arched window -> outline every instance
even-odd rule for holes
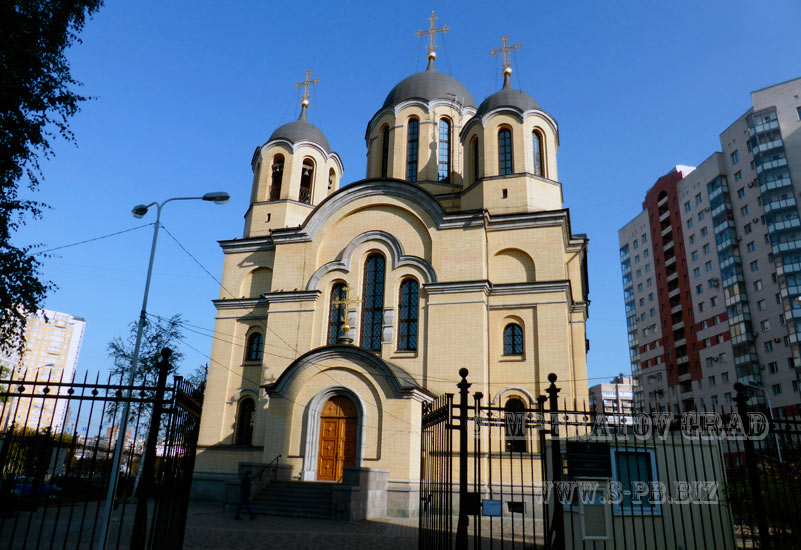
[[[504,128],[499,131],[498,138],[499,170],[500,175],[513,174],[512,147],[512,135],[511,130]]]
[[[448,182],[450,177],[451,165],[450,159],[451,157],[450,145],[451,139],[451,125],[449,121],[443,118],[439,123],[438,165],[438,182]]]
[[[304,159],[302,167],[300,187],[299,197],[299,201],[304,203],[309,204],[311,199],[311,192],[314,174],[314,162],[310,159]]]
[[[384,126],[382,130],[381,169],[380,177],[387,177],[388,173],[389,153],[389,126]]]
[[[328,191],[332,190],[336,182],[336,174],[333,168],[332,167],[329,171],[328,186]]]
[[[515,323],[511,323],[504,328],[503,335],[503,351],[504,355],[522,355],[524,352],[524,345],[523,332],[521,326]]]
[[[477,182],[479,179],[479,170],[480,166],[479,162],[479,142],[478,137],[474,137],[471,143],[472,152],[473,170],[473,183]]]
[[[274,201],[280,199],[282,182],[284,167],[284,157],[281,155],[275,155],[272,166],[272,175],[270,187],[269,200]]]
[[[417,350],[418,322],[418,282],[414,279],[406,279],[401,283],[399,305],[398,336],[398,349],[402,351],[413,351]]]
[[[371,254],[367,259],[364,274],[361,333],[361,344],[363,348],[372,351],[380,351],[382,331],[384,299],[385,269],[385,260],[382,254]]]
[[[408,123],[407,136],[407,181],[412,182],[417,182],[418,161],[419,121],[415,118],[411,118]]]
[[[533,154],[533,163],[534,175],[544,177],[544,171],[542,155],[542,135],[536,130],[532,132]]]
[[[259,332],[254,332],[247,338],[246,361],[261,361],[263,357],[263,346],[264,342],[263,335]]]
[[[246,397],[239,401],[236,423],[235,445],[252,445],[252,440],[255,415],[255,403],[252,398]]]
[[[526,408],[523,402],[517,398],[510,398],[506,403],[504,410],[505,444],[505,448],[506,452],[526,452]]]
[[[334,345],[340,337],[344,335],[342,328],[344,324],[346,313],[345,304],[336,304],[333,302],[345,300],[346,294],[346,283],[337,283],[332,288],[330,304],[329,323],[328,336],[327,341],[328,345]]]

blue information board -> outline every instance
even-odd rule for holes
[[[482,512],[483,516],[488,517],[502,517],[502,500],[497,500],[483,499],[482,502]]]

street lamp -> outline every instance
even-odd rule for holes
[[[156,206],[157,210],[143,299],[142,306],[138,323],[134,350],[128,380],[128,388],[120,422],[119,433],[112,462],[112,466],[106,498],[104,520],[101,525],[101,531],[98,540],[98,550],[104,550],[110,522],[113,502],[119,475],[119,469],[128,421],[132,389],[139,362],[139,356],[143,331],[147,313],[146,312],[160,222],[162,209],[168,202],[183,200],[202,200],[221,205],[228,203],[231,196],[224,192],[210,192],[198,197],[178,197],[167,199],[160,203],[155,201],[146,205],[142,204],[136,205],[132,210],[132,215],[137,218],[141,218],[146,215],[150,207]]]
[[[765,398],[768,409],[769,417],[772,423],[774,422],[774,418],[772,410],[772,406],[767,392],[764,387],[752,383],[743,384],[744,386],[751,389],[761,391]],[[778,435],[774,430],[774,435],[776,443],[777,449],[777,455],[779,463],[783,462],[782,458],[781,449],[779,441]]]

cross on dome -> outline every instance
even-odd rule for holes
[[[429,60],[435,59],[436,55],[435,51],[437,48],[435,37],[437,33],[444,33],[452,29],[446,25],[437,29],[434,22],[439,18],[435,16],[435,12],[432,10],[431,15],[428,19],[430,22],[430,28],[424,31],[419,29],[415,34],[417,37],[421,37],[425,35],[429,35],[429,43],[426,47],[428,54],[427,56]]]
[[[510,76],[512,71],[508,53],[511,51],[520,49],[522,45],[518,43],[511,45],[506,44],[512,38],[504,34],[501,39],[503,43],[503,47],[499,49],[495,49],[491,50],[490,55],[497,56],[503,53],[503,74],[506,76]]]
[[[301,104],[304,109],[309,106],[309,87],[312,85],[316,85],[320,83],[320,79],[316,78],[313,80],[309,79],[312,73],[311,70],[307,70],[305,74],[305,81],[301,82],[297,82],[295,85],[297,89],[302,86],[304,87],[303,99]]]

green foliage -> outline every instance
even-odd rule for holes
[[[170,374],[174,374],[180,365],[183,355],[177,348],[183,338],[181,327],[183,320],[179,313],[169,318],[155,317],[147,318],[144,326],[139,358],[139,365],[134,380],[135,385],[156,386],[158,375],[157,363],[160,359],[160,351],[166,347],[172,349],[173,353],[170,359]],[[127,384],[135,345],[137,330],[137,322],[129,324],[130,329],[127,338],[116,337],[106,347],[113,364],[111,373],[114,380]],[[131,413],[140,415],[151,408],[152,404],[140,403],[133,403]],[[116,411],[112,410],[109,416],[113,417]]]
[[[208,363],[199,365],[199,366],[189,374],[186,378],[187,381],[193,384],[196,388],[202,386],[200,385],[205,385],[208,373]]]
[[[67,121],[80,110],[80,103],[88,99],[74,91],[80,85],[72,75],[64,52],[72,45],[80,42],[78,35],[88,18],[102,6],[102,0],[8,0],[0,4],[0,148],[0,353],[24,349],[24,332],[25,314],[39,309],[53,283],[42,280],[41,262],[31,254],[35,246],[17,246],[11,243],[12,236],[28,219],[40,217],[45,206],[39,202],[21,199],[19,195],[19,182],[25,177],[31,190],[36,190],[41,178],[39,159],[52,157],[51,141],[59,136],[69,141],[75,141]]]

